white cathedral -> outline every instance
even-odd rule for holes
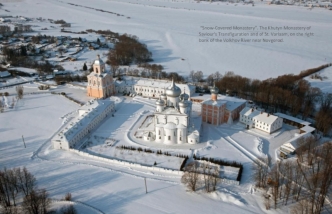
[[[183,143],[195,144],[199,143],[200,135],[198,130],[194,127],[191,119],[192,109],[192,103],[189,99],[189,95],[185,93],[181,94],[181,89],[174,84],[174,81],[172,81],[171,85],[165,89],[165,94],[162,94],[156,102],[156,109],[154,115],[154,121],[155,133],[152,133],[156,142],[167,144],[185,144]]]

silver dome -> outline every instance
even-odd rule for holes
[[[187,107],[188,105],[188,101],[184,100],[185,101],[180,101],[179,103],[179,107]]]
[[[184,92],[184,93],[180,95],[180,100],[189,100],[189,95]]]
[[[165,105],[165,101],[159,98],[156,102],[156,105],[163,106]]]
[[[99,65],[105,64],[104,63],[102,59],[101,59],[99,54],[98,53],[97,58],[94,62],[94,64]]]
[[[179,97],[179,96],[181,93],[181,89],[175,85],[173,79],[172,82],[171,86],[169,86],[166,90],[166,95],[170,97]]]
[[[167,99],[166,93],[165,95],[164,93],[160,95],[160,98],[163,99]]]

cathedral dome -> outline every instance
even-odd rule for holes
[[[170,97],[179,97],[179,96],[181,93],[181,89],[175,85],[173,80],[172,79],[172,84],[168,87],[167,87],[166,91],[166,95]]]
[[[180,100],[189,100],[189,95],[184,92],[184,93],[180,95]]]
[[[165,101],[159,98],[156,102],[156,105],[163,106],[165,105]]]
[[[99,54],[98,53],[97,58],[94,62],[95,65],[100,65],[104,64],[103,60],[101,59]]]
[[[187,107],[188,106],[188,102],[185,100],[179,102],[179,107]]]
[[[160,95],[160,98],[164,100],[165,99],[167,99],[166,93],[165,95],[164,93]]]

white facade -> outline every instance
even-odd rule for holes
[[[240,122],[244,123],[248,128],[255,128],[268,133],[272,133],[281,128],[282,128],[283,123],[283,119],[279,117],[269,114],[265,112],[259,111],[253,108],[247,107],[240,112]]]
[[[111,114],[114,110],[114,102],[109,100],[91,100],[77,111],[77,116],[67,123],[52,139],[52,144],[54,149],[61,149],[68,150],[80,144],[83,138],[86,136],[103,121],[104,118]]]
[[[187,99],[189,99],[189,95],[185,93],[181,94],[181,89],[172,82],[170,86],[165,90],[165,94],[162,94],[156,102],[156,110],[154,114],[154,123],[155,129],[151,136],[155,136],[155,142],[163,143],[168,144],[182,144],[187,143],[194,144],[199,143],[199,130],[192,125],[191,120],[192,102]]]
[[[122,81],[116,81],[115,84],[116,89],[116,93],[134,93],[136,94],[144,97],[159,98],[161,95],[166,93],[166,88],[170,85],[171,81],[163,80],[151,79],[141,78],[127,77]],[[177,84],[177,88],[178,86],[182,92],[184,92],[190,96],[192,96],[195,92],[196,87],[192,85],[184,84]]]

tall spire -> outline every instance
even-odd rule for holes
[[[172,76],[172,80],[171,87],[174,87],[175,86],[174,82],[174,78]]]

